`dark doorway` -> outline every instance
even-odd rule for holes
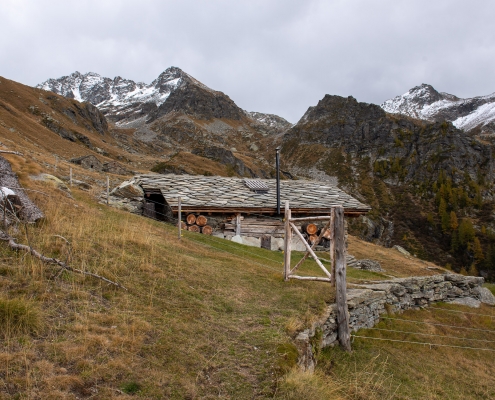
[[[172,221],[173,216],[171,209],[161,192],[156,191],[150,192],[145,190],[145,201],[143,213],[145,216],[162,221]]]

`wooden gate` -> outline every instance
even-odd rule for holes
[[[347,306],[346,287],[345,231],[344,224],[344,211],[343,207],[332,207],[328,216],[318,216],[299,218],[292,218],[288,200],[285,204],[284,267],[284,281],[291,279],[306,280],[329,282],[336,287],[337,318],[339,343],[347,351],[351,350],[350,342],[349,317]],[[308,243],[294,223],[301,222],[308,222],[310,221],[327,221],[317,239],[312,245]],[[327,231],[329,231],[331,272],[328,271],[314,252],[315,247]],[[326,277],[304,276],[296,275],[295,272],[310,255],[322,270]],[[294,233],[305,244],[306,252],[293,268],[291,268],[291,244]]]

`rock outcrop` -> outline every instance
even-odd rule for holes
[[[18,199],[20,208],[10,211],[13,211],[17,217],[15,218],[11,212],[6,211],[6,215],[3,214],[4,207],[0,207],[0,215],[1,221],[5,221],[8,226],[18,218],[22,221],[29,222],[35,222],[44,217],[43,213],[30,199],[26,192],[19,183],[17,176],[12,170],[10,163],[4,158],[0,156],[0,187],[4,187],[13,192],[15,197]]]

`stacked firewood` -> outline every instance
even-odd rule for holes
[[[308,243],[312,245],[317,241],[322,231],[323,227],[319,227],[315,224],[312,223],[302,224],[302,231],[303,235]],[[330,230],[326,229],[323,233],[320,242],[315,244],[325,247],[323,248],[330,248]]]
[[[196,215],[191,213],[186,216],[186,223],[182,222],[182,229],[186,229],[192,232],[203,233],[201,234],[211,235],[213,231],[213,228],[207,224],[208,220],[205,216],[200,214]]]

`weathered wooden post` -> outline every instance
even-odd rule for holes
[[[346,269],[345,246],[344,207],[335,207],[334,230],[335,254],[335,272],[336,294],[337,311],[338,335],[340,345],[347,351],[351,351],[349,324],[349,318],[346,293]]]
[[[236,216],[236,236],[240,236],[241,234],[241,215],[239,212]]]
[[[72,167],[70,167],[70,171],[69,180],[70,185],[72,188]]]
[[[178,197],[178,239],[181,240],[181,224],[182,226],[181,219],[181,197]]]
[[[291,253],[292,230],[290,224],[291,215],[291,211],[289,207],[289,201],[285,201],[285,213],[284,217],[285,221],[284,249],[284,280],[287,281],[289,280]]]
[[[106,203],[108,206],[109,202],[109,178],[107,174],[106,181]]]
[[[330,234],[330,239],[329,237],[330,245],[329,251],[331,266],[331,284],[335,287],[336,282],[335,277],[335,231],[335,208],[333,207],[331,208],[330,219],[330,228],[329,226]]]

